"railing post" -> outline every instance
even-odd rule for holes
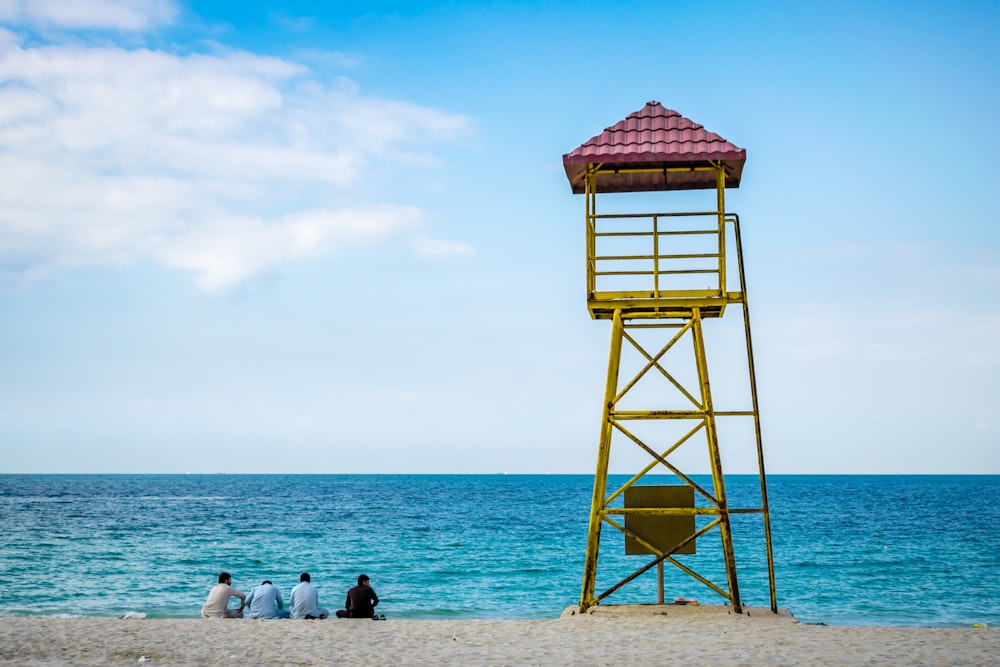
[[[595,293],[596,289],[596,168],[592,165],[588,165],[585,182],[586,217],[587,233],[586,247],[587,253],[587,285],[588,299]]]
[[[659,265],[660,259],[658,225],[658,217],[654,214],[652,218],[653,246],[654,293],[656,298],[660,299],[659,272]]]
[[[718,241],[719,265],[719,290],[720,296],[725,296],[727,289],[726,271],[725,242],[725,169],[721,162],[715,163],[716,173],[717,198],[718,231],[719,237]]]

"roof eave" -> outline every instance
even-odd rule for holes
[[[721,161],[725,172],[725,188],[739,188],[745,160],[745,150],[739,159],[727,159],[720,156],[707,159],[704,153],[698,156],[702,159],[682,161],[676,159],[638,162],[631,160],[627,162],[598,162],[574,159],[569,155],[564,156],[564,168],[574,194],[585,193],[585,181],[588,165],[601,164],[602,168],[596,177],[596,193],[714,189],[718,186],[713,163]],[[695,171],[699,168],[709,168],[710,170]]]

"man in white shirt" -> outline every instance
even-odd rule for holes
[[[273,585],[271,581],[265,580],[262,584],[251,590],[246,599],[246,606],[249,610],[248,618],[268,619],[289,618],[289,611],[285,609],[280,590]]]
[[[243,612],[246,602],[246,595],[232,587],[232,577],[224,571],[219,577],[218,582],[211,590],[207,599],[202,608],[202,618],[243,618]],[[240,598],[240,605],[238,609],[231,609],[227,607],[231,597]]]
[[[302,573],[300,577],[300,583],[293,588],[291,594],[291,606],[290,611],[291,618],[298,619],[326,619],[329,615],[329,611],[318,606],[318,591],[311,583],[311,579],[309,573]]]

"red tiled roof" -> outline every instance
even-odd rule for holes
[[[574,193],[584,193],[584,176],[588,164],[602,164],[609,167],[650,169],[705,166],[711,161],[722,161],[726,168],[726,187],[738,187],[747,152],[676,112],[652,101],[563,157],[564,167]],[[716,188],[714,173],[690,171],[635,174],[598,174],[597,192],[620,192]]]

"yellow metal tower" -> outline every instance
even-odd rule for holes
[[[564,156],[564,167],[574,193],[586,195],[587,304],[592,318],[612,321],[611,345],[588,537],[580,610],[586,610],[656,566],[663,603],[663,563],[674,565],[726,599],[737,613],[742,613],[733,536],[733,518],[738,515],[761,515],[772,612],[777,610],[769,514],[750,327],[738,216],[725,210],[725,188],[739,187],[746,151],[654,101]],[[738,368],[726,368],[742,377],[744,409],[719,410],[712,397],[704,322],[721,319],[730,304],[742,308],[745,350]],[[597,212],[597,194],[714,189],[714,208],[663,213]],[[624,533],[626,554],[649,554],[654,558],[601,593],[596,593],[601,532],[605,523]],[[743,462],[755,459],[760,492],[748,506],[732,507],[727,498],[723,451]],[[717,529],[726,582],[714,581],[695,570],[689,557],[699,540],[716,537]],[[620,487],[608,491],[609,467],[613,453],[626,449],[623,466],[635,465],[639,471]],[[672,473],[680,484],[668,486],[650,486],[648,473]],[[697,482],[685,467],[697,466],[711,473],[711,489]],[[632,378],[623,378],[621,372],[626,353],[639,362]],[[629,204],[647,203],[653,195],[637,195]],[[722,424],[729,421],[743,424],[735,427]]]

